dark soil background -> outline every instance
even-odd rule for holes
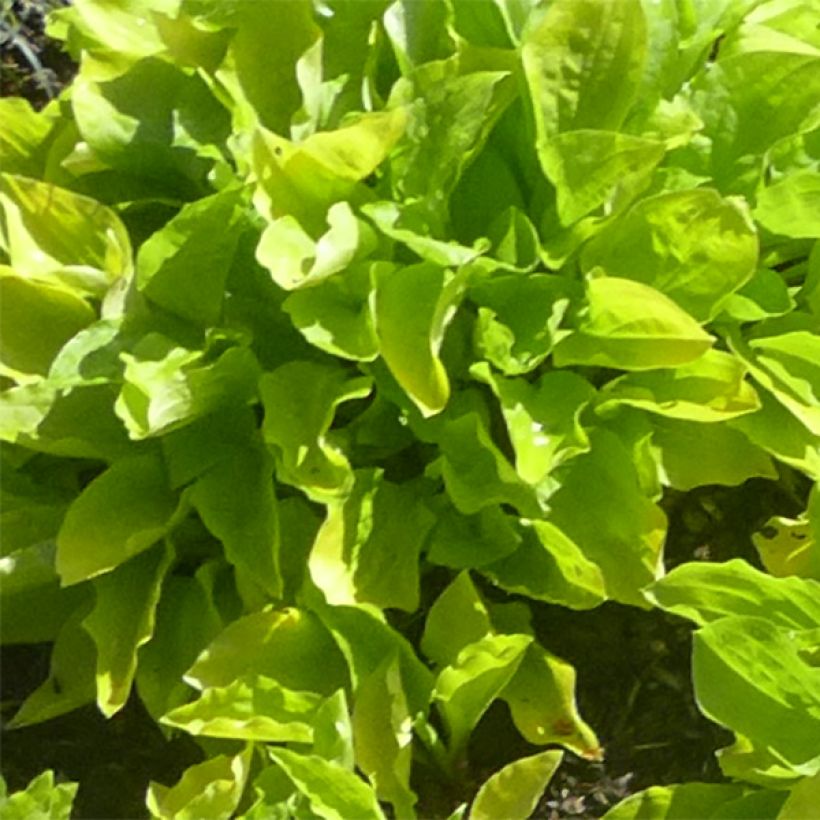
[[[607,754],[603,763],[593,763],[568,755],[533,816],[542,820],[600,817],[623,797],[654,784],[722,780],[713,752],[731,741],[731,734],[700,716],[693,697],[690,672],[691,628],[686,622],[659,612],[609,604],[583,614],[530,602],[539,639],[549,649],[574,664],[578,674],[578,700],[581,713],[598,734]],[[166,738],[133,697],[126,709],[108,721],[92,705],[41,725],[0,734],[0,768],[11,792],[24,787],[33,776],[50,767],[61,778],[80,782],[74,815],[78,818],[134,818],[147,816],[143,800],[149,779],[171,784],[202,754],[188,737]],[[666,550],[668,568],[692,559],[721,561],[738,556],[759,564],[749,536],[773,515],[794,515],[804,508],[806,486],[754,479],[737,488],[706,487],[687,493],[669,493],[663,502],[671,524]],[[44,11],[66,4],[67,0],[0,0],[0,84],[3,96],[22,95],[40,108],[70,80],[75,70],[69,58],[43,35]],[[482,779],[515,757],[538,751],[515,733],[505,706],[497,703],[482,720],[471,742],[471,770],[459,785],[424,782],[425,801],[420,808],[423,816],[445,817],[459,802],[470,797]],[[47,677],[50,646],[4,646],[0,652],[3,727],[29,693]]]

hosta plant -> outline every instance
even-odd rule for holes
[[[501,701],[531,753],[510,761],[453,810],[488,820],[529,816],[565,753],[598,760],[606,753],[575,705],[575,670],[537,640],[530,613],[545,603],[582,611],[608,602],[669,611],[694,621],[694,688],[702,712],[737,736],[718,756],[727,782],[655,787],[611,810],[611,818],[808,817],[820,802],[820,499],[815,485],[801,518],[774,517],[756,539],[760,561],[688,562],[665,575],[666,493],[763,478],[808,488],[820,474],[820,10],[809,0],[78,0],[52,16],[49,28],[81,66],[74,83],[40,113],[16,97],[0,101],[0,261],[3,476],[2,638],[5,643],[53,642],[50,675],[14,715],[13,726],[39,724],[94,701],[110,717],[136,696],[168,734],[184,732],[201,742],[202,758],[175,783],[150,784],[146,809],[161,818],[411,818],[426,811],[430,778],[458,784],[470,767],[469,738],[493,702]],[[64,803],[71,790],[43,778],[22,794]]]

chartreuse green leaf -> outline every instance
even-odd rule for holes
[[[642,73],[646,50],[646,24],[640,2],[635,0],[560,0],[551,5],[546,14],[526,33],[522,47],[522,61],[535,115],[538,148],[541,153],[550,152],[550,140],[559,133],[588,128],[618,131],[634,101]]]
[[[156,20],[149,11],[172,13],[181,6],[179,0],[164,0],[148,2],[140,0],[121,6],[113,6],[93,0],[86,0],[69,8],[61,9],[50,24],[55,34],[61,34],[64,38],[70,30],[72,38],[77,38],[78,42],[69,42],[75,48],[79,45],[94,50],[111,49],[135,59],[156,54],[162,51],[163,47]],[[100,35],[103,29],[110,30],[110,37]],[[135,14],[143,25],[134,26]]]
[[[159,541],[168,532],[178,505],[177,495],[169,489],[164,468],[159,457],[153,454],[131,456],[117,461],[85,487],[69,508],[57,538],[56,567],[64,585],[73,584],[112,570]]]
[[[604,414],[611,407],[623,404],[663,416],[696,422],[716,422],[753,412],[761,406],[753,387],[745,379],[747,369],[741,360],[728,353],[712,349],[694,361],[675,368],[628,374],[607,383],[600,392],[597,409]]]
[[[742,432],[724,424],[709,424],[673,419],[660,418],[652,420],[652,448],[657,454],[660,479],[665,484],[684,491],[695,487],[713,484],[736,486],[751,478],[758,477],[776,479],[777,472],[770,458],[764,449],[753,443]]]
[[[528,742],[539,745],[559,743],[583,756],[597,758],[601,752],[594,734],[578,715],[574,698],[575,674],[571,666],[532,643],[527,649],[513,676],[499,696],[508,703],[515,725]],[[491,616],[466,572],[460,574],[438,598],[428,614],[421,644],[422,651],[440,666],[460,667],[463,663],[461,652],[467,654],[495,631]],[[532,567],[533,574],[537,574],[539,567]]]
[[[210,472],[221,461],[235,459],[238,454],[258,447],[259,441],[254,411],[250,407],[238,406],[208,414],[162,436],[160,442],[171,486],[176,489],[189,484],[196,479]]]
[[[262,430],[264,439],[274,453],[279,480],[304,489],[315,500],[330,500],[348,493],[353,483],[353,473],[345,454],[326,437],[338,405],[346,401],[367,397],[371,391],[370,378],[354,375],[338,366],[308,361],[292,361],[261,377],[259,388],[265,412]]]
[[[253,747],[249,743],[245,749],[234,757],[220,754],[188,768],[178,782],[172,788],[153,782],[149,785],[146,801],[147,806],[153,817],[163,820],[191,820],[204,817],[226,820],[233,816],[243,793],[250,769]]]
[[[452,53],[453,45],[449,28],[445,25],[449,17],[448,5],[442,0],[434,0],[422,6],[409,0],[395,0],[386,11],[384,19],[385,28],[390,38],[403,74],[411,73],[412,69],[420,65],[441,59]]]
[[[242,227],[242,193],[235,190],[230,190],[186,204],[173,219],[146,240],[139,248],[136,267],[136,282],[138,289],[154,303],[176,315],[205,327],[214,325],[220,318],[225,284]]]
[[[114,413],[116,390],[112,385],[91,381],[87,384],[72,386],[61,385],[59,376],[13,388],[0,394],[0,439],[15,442],[32,450],[64,457],[99,459],[110,463],[131,453],[132,445],[120,421]]]
[[[561,132],[550,141],[549,149],[540,151],[541,164],[557,190],[557,206],[562,225],[569,226],[609,202],[627,203],[648,186],[653,171],[663,158],[665,151],[664,144],[659,141],[610,131],[585,129]]]
[[[735,331],[730,338],[731,347],[747,365],[754,379],[768,390],[816,436],[820,436],[820,336],[806,330],[796,330],[778,335],[752,339],[748,343]]]
[[[589,440],[579,418],[583,410],[593,400],[594,390],[588,382],[574,373],[557,371],[545,373],[535,383],[520,379],[507,379],[493,374],[486,363],[479,363],[470,368],[471,375],[488,384],[498,398],[516,456],[516,470],[525,482],[536,485],[549,476],[554,467],[589,449]]]
[[[69,614],[56,637],[51,654],[49,676],[40,686],[31,693],[9,723],[9,729],[40,723],[67,713],[94,701],[96,691],[95,680],[95,646],[91,637],[81,624],[88,611],[87,603],[83,601],[78,608]]]
[[[138,666],[135,680],[140,699],[155,719],[187,700],[192,690],[181,678],[201,653],[222,629],[222,621],[214,602],[207,576],[212,565],[204,564],[191,578],[175,574],[166,576],[161,596],[156,609],[153,633],[150,640],[140,648]]]
[[[810,497],[807,513],[796,520],[778,516],[768,520],[762,529],[751,537],[766,570],[776,577],[798,576],[820,581],[820,544],[817,537],[820,530],[820,511],[818,501],[819,497],[816,485]]]
[[[448,734],[448,756],[450,761],[458,761],[464,753],[470,734],[490,704],[499,697],[518,669],[526,651],[533,639],[526,635],[488,635],[483,638],[463,648],[454,662],[441,670],[437,676],[432,698],[443,718]]]
[[[369,676],[375,672],[387,657],[396,656],[399,664],[404,694],[410,715],[426,714],[433,685],[433,675],[419,658],[406,638],[388,624],[380,611],[369,605],[354,606],[323,606],[318,611],[318,616],[332,635],[347,663],[354,694]]]
[[[421,641],[421,651],[439,666],[445,666],[456,661],[460,651],[468,645],[479,641],[492,631],[492,624],[486,607],[471,579],[469,573],[465,571],[459,574],[436,600],[427,615],[424,631]]]
[[[346,820],[353,817],[363,820],[382,820],[385,816],[380,807],[373,790],[354,773],[340,766],[315,755],[306,755],[283,748],[268,748],[268,753],[273,761],[281,767],[297,788],[307,799],[314,813],[325,820]]]
[[[28,177],[38,177],[43,170],[47,141],[57,120],[54,109],[36,111],[27,99],[9,96],[0,100],[0,116],[4,123],[4,129],[0,139],[0,164],[6,172]]]
[[[230,132],[230,115],[211,92],[203,76],[166,60],[148,57],[136,61],[117,51],[85,51],[80,71],[72,86],[72,113],[83,142],[62,163],[74,173],[94,176],[95,187],[118,202],[154,197],[174,203],[199,198],[210,191],[205,182],[206,175],[225,153],[224,143]]]
[[[362,114],[357,121],[336,130],[316,133],[297,144],[261,128],[254,135],[250,164],[258,181],[254,202],[262,214],[272,220],[289,214],[315,239],[325,232],[326,216],[331,205],[345,199],[355,201],[366,197],[365,188],[357,184],[373,172],[383,161],[404,132],[407,116],[403,108]]]
[[[375,245],[372,229],[364,222],[356,218],[348,202],[338,202],[330,206],[327,215],[328,228],[315,242],[292,215],[286,215],[272,221],[262,234],[256,253],[258,262],[269,270],[273,281],[287,291],[313,287],[348,267],[353,261],[366,255]]]
[[[795,302],[783,277],[776,271],[763,267],[758,269],[752,278],[741,289],[730,295],[723,305],[723,310],[731,319],[741,322],[758,321],[773,316],[784,315],[795,309]]]
[[[387,201],[379,201],[364,205],[362,209],[384,235],[405,245],[423,260],[434,265],[458,267],[469,263],[476,259],[489,248],[489,241],[482,238],[477,240],[471,248],[456,241],[438,239],[431,235],[434,231],[429,214],[422,203],[412,201],[403,205]],[[489,259],[487,264],[491,270],[496,265]]]
[[[820,734],[820,680],[816,669],[804,655],[795,639],[800,633],[782,628],[767,615],[763,617],[747,616],[730,616],[711,622],[694,634],[693,677],[699,706],[706,716],[771,749],[779,759],[801,773],[811,775],[820,771],[817,738]]]
[[[738,199],[723,199],[716,190],[699,188],[694,190],[665,193],[641,200],[621,218],[614,221],[591,241],[582,252],[582,266],[587,271],[600,267],[610,276],[642,282],[665,294],[701,323],[712,319],[718,312],[727,296],[737,290],[752,278],[757,266],[758,242],[746,205]]]
[[[398,652],[393,652],[360,683],[356,695],[353,716],[353,730],[356,764],[368,777],[379,800],[391,802],[398,817],[414,817],[413,807],[418,797],[409,786],[412,758],[413,720],[403,688]]]
[[[780,759],[766,746],[754,743],[744,736],[736,734],[734,743],[717,751],[716,756],[722,772],[730,778],[780,790],[793,787],[802,779],[802,775]]]
[[[237,679],[226,687],[207,687],[196,701],[175,708],[162,717],[162,722],[195,735],[269,742],[288,742],[309,743],[313,741],[313,719],[322,702],[322,696],[314,692],[293,691],[284,687],[275,680],[261,675],[248,675]]]
[[[315,615],[295,608],[277,609],[268,608],[231,621],[201,653],[185,676],[185,680],[200,690],[227,686],[239,678],[250,675],[261,675],[272,679],[287,689],[330,695],[346,682],[347,678],[344,661],[329,632]]]
[[[47,770],[30,781],[26,788],[8,795],[5,781],[0,777],[0,816],[5,820],[69,820],[74,799],[79,785],[73,782],[55,783],[53,771]]]
[[[578,320],[577,329],[557,344],[554,354],[556,364],[561,367],[573,364],[596,365],[627,370],[644,370],[663,367],[676,367],[698,359],[712,346],[713,340],[691,316],[658,290],[641,282],[609,276],[596,276],[587,282],[587,308]]]
[[[360,361],[371,361],[378,356],[379,350],[369,298],[371,278],[377,278],[376,270],[392,266],[387,262],[378,262],[351,265],[346,269],[343,276],[336,276],[309,288],[301,288],[290,294],[282,304],[282,308],[289,316],[294,325],[309,343],[333,356]]]
[[[137,667],[137,655],[140,647],[149,641],[154,631],[156,611],[161,592],[163,580],[172,559],[170,548],[157,546],[153,549],[140,553],[112,571],[94,580],[95,607],[83,622],[84,627],[93,639],[97,650],[97,703],[103,714],[110,717],[124,706],[129,696]]]
[[[425,65],[392,87],[391,101],[408,105],[411,115],[408,122],[405,148],[391,157],[390,165],[394,188],[403,198],[424,197],[434,206],[454,188],[465,169],[480,152],[492,127],[513,96],[514,86],[509,72],[477,70],[459,74],[455,61],[442,61]],[[476,4],[460,4],[464,7]]]
[[[248,403],[255,397],[259,366],[253,354],[247,347],[232,346],[230,341],[214,333],[209,350],[199,351],[177,346],[169,339],[157,334],[147,334],[132,353],[122,353],[121,357],[125,363],[124,383],[114,408],[133,438],[140,439],[161,434],[210,412]]]
[[[545,274],[526,275],[500,275],[489,277],[470,287],[469,298],[479,306],[475,337],[477,349],[485,359],[505,374],[515,375],[531,371],[547,357],[554,347],[570,331],[559,329],[571,301],[576,295],[580,298],[580,289],[566,278]]]
[[[281,597],[283,584],[279,567],[279,539],[277,509],[272,477],[273,469],[272,458],[258,445],[254,447],[237,447],[198,478],[188,497],[205,525],[223,545],[226,559],[251,583],[258,586],[271,598]]]
[[[519,731],[528,742],[538,745],[558,743],[577,754],[588,759],[597,760],[602,759],[602,750],[594,732],[579,715],[575,701],[575,670],[571,665],[536,644],[531,644],[527,649],[516,671],[499,696],[508,704],[513,721]]]
[[[255,2],[237,2],[219,8],[204,3],[192,7],[204,15],[206,21],[234,30],[225,59],[219,67],[217,78],[229,90],[236,108],[243,111],[240,122],[256,118],[266,127],[281,133],[287,133],[291,118],[301,105],[295,65],[298,59],[321,33],[314,19],[314,10],[309,0],[295,1],[266,8]]]
[[[532,487],[526,484],[493,441],[486,424],[476,412],[467,412],[456,419],[445,423],[440,443],[442,452],[441,471],[449,495],[455,507],[464,514],[472,515],[493,504],[511,504],[523,515],[538,516],[541,509],[535,492]]]
[[[18,381],[28,381],[27,376],[46,374],[53,360],[64,344],[95,319],[95,313],[86,301],[65,287],[36,281],[16,274],[11,268],[0,266],[0,369],[8,376]]]
[[[482,567],[516,550],[521,540],[514,526],[514,519],[507,515],[496,504],[482,508],[474,515],[463,515],[449,505],[437,510],[436,522],[430,535],[427,550],[427,559],[434,563],[458,569]]]
[[[411,612],[417,609],[419,602],[419,554],[427,534],[434,522],[433,514],[425,507],[416,484],[396,484],[384,480],[380,471],[369,470],[356,472],[356,482],[349,497],[329,504],[326,518],[316,537],[308,562],[311,579],[323,592],[328,603],[335,605],[362,603],[371,603],[383,608],[396,607]]]
[[[820,237],[820,172],[806,170],[797,172],[765,188],[758,194],[757,205],[754,212],[755,219],[768,230],[773,233],[796,238],[815,238]]]
[[[509,206],[498,215],[491,224],[488,233],[491,244],[491,254],[502,269],[512,270],[519,273],[532,271],[539,264],[539,238],[534,226],[526,214],[520,209],[514,206]]]
[[[81,293],[101,297],[115,280],[129,275],[132,270],[131,244],[125,226],[111,209],[92,199],[48,183],[4,173],[0,178],[0,205],[5,216],[4,233],[11,265],[18,274],[54,284],[63,283]]]
[[[531,815],[550,780],[562,762],[563,753],[559,751],[547,751],[532,756],[519,758],[493,774],[480,788],[470,809],[470,820],[495,820],[502,817],[512,820],[527,820]]]
[[[664,578],[651,586],[645,593],[655,605],[691,620],[701,626],[729,616],[768,618],[771,623],[785,630],[806,630],[816,628],[820,621],[820,583],[809,579],[791,578],[775,578],[748,565],[745,561],[736,559],[720,564],[688,563],[677,568]]]
[[[764,154],[778,139],[798,133],[810,120],[820,88],[819,57],[814,54],[764,50],[742,53],[717,62],[710,71],[700,73],[694,82],[696,110],[705,123],[705,133],[711,140],[711,172],[722,189],[733,185],[756,188]],[[748,173],[749,181],[743,179],[744,172]]]
[[[605,577],[601,567],[587,556],[581,548],[555,525],[548,521],[522,519],[516,530],[521,544],[513,552],[497,561],[481,566],[480,571],[498,586],[510,592],[522,594],[532,598],[577,609],[588,609],[597,606],[607,598]]]
[[[645,605],[638,590],[657,578],[661,570],[661,551],[666,529],[666,518],[661,509],[650,501],[643,492],[632,455],[617,436],[601,428],[590,433],[591,451],[574,458],[561,467],[556,474],[561,486],[549,499],[551,522],[579,547],[585,556],[600,567],[607,596],[624,603]],[[601,513],[592,518],[583,511],[593,509]]]
[[[288,820],[298,813],[308,816],[309,809],[303,796],[296,788],[291,780],[280,767],[272,762],[256,775],[252,782],[252,787],[257,799],[248,811],[242,815],[243,820]]]
[[[352,771],[354,767],[354,744],[352,720],[345,690],[341,688],[321,703],[313,719],[313,753]]]
[[[751,441],[779,460],[805,473],[816,480],[820,480],[820,435],[812,434],[797,417],[765,389],[758,392],[762,407],[754,413],[739,417],[729,422],[729,428],[739,430]]]
[[[750,791],[741,785],[727,784],[686,783],[672,786],[655,786],[628,797],[605,815],[606,820],[688,820],[693,817],[704,818],[731,816],[722,814],[722,809],[732,802],[741,798]]]
[[[373,308],[380,353],[395,378],[425,416],[431,416],[441,411],[447,403],[450,393],[449,378],[439,355],[445,332],[456,311],[464,289],[464,277],[429,262],[390,270],[384,268],[374,271],[376,275]],[[413,311],[406,309],[412,303]]]
[[[777,816],[778,820],[799,820],[804,817],[808,817],[820,801],[820,773],[799,782],[791,791]]]

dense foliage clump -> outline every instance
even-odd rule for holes
[[[805,817],[820,801],[820,133],[820,12],[810,0],[268,0],[82,0],[51,15],[48,29],[80,66],[76,79],[40,111],[14,95],[0,100],[0,436],[3,442],[2,640],[6,659],[48,647],[43,675],[18,676],[10,735],[63,724],[90,706],[162,759],[176,743],[173,767],[145,764],[145,810],[155,817],[504,818],[608,812],[606,817]],[[5,812],[68,817],[76,788],[47,772],[1,803]],[[680,738],[655,735],[666,708]],[[76,802],[93,815],[92,786],[84,780]],[[684,618],[694,625],[690,690]],[[647,750],[656,766],[633,775]]]

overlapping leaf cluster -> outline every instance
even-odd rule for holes
[[[17,726],[47,720],[93,700],[111,716],[134,690],[161,724],[202,737],[208,757],[172,786],[152,785],[146,802],[156,817],[341,817],[414,816],[419,766],[454,776],[464,764],[471,732],[493,700],[502,699],[525,740],[595,758],[602,750],[574,705],[574,670],[536,642],[526,600],[589,609],[606,600],[673,611],[696,621],[695,686],[702,711],[738,734],[720,765],[743,784],[652,789],[614,810],[613,817],[799,816],[820,790],[820,508],[816,489],[803,519],[775,519],[758,544],[768,575],[741,563],[684,566],[662,580],[666,518],[659,504],[664,491],[796,473],[820,480],[820,16],[811,0],[322,0],[79,0],[50,23],[82,67],[72,87],[40,114],[18,99],[2,100],[0,140],[2,235],[3,641],[54,641],[51,676],[18,711]],[[472,817],[527,816],[561,758],[557,750],[512,762],[480,789]],[[437,592],[426,581],[435,566],[449,571],[450,584]],[[419,629],[398,629],[401,612],[416,614]],[[519,596],[499,604],[489,587]]]

